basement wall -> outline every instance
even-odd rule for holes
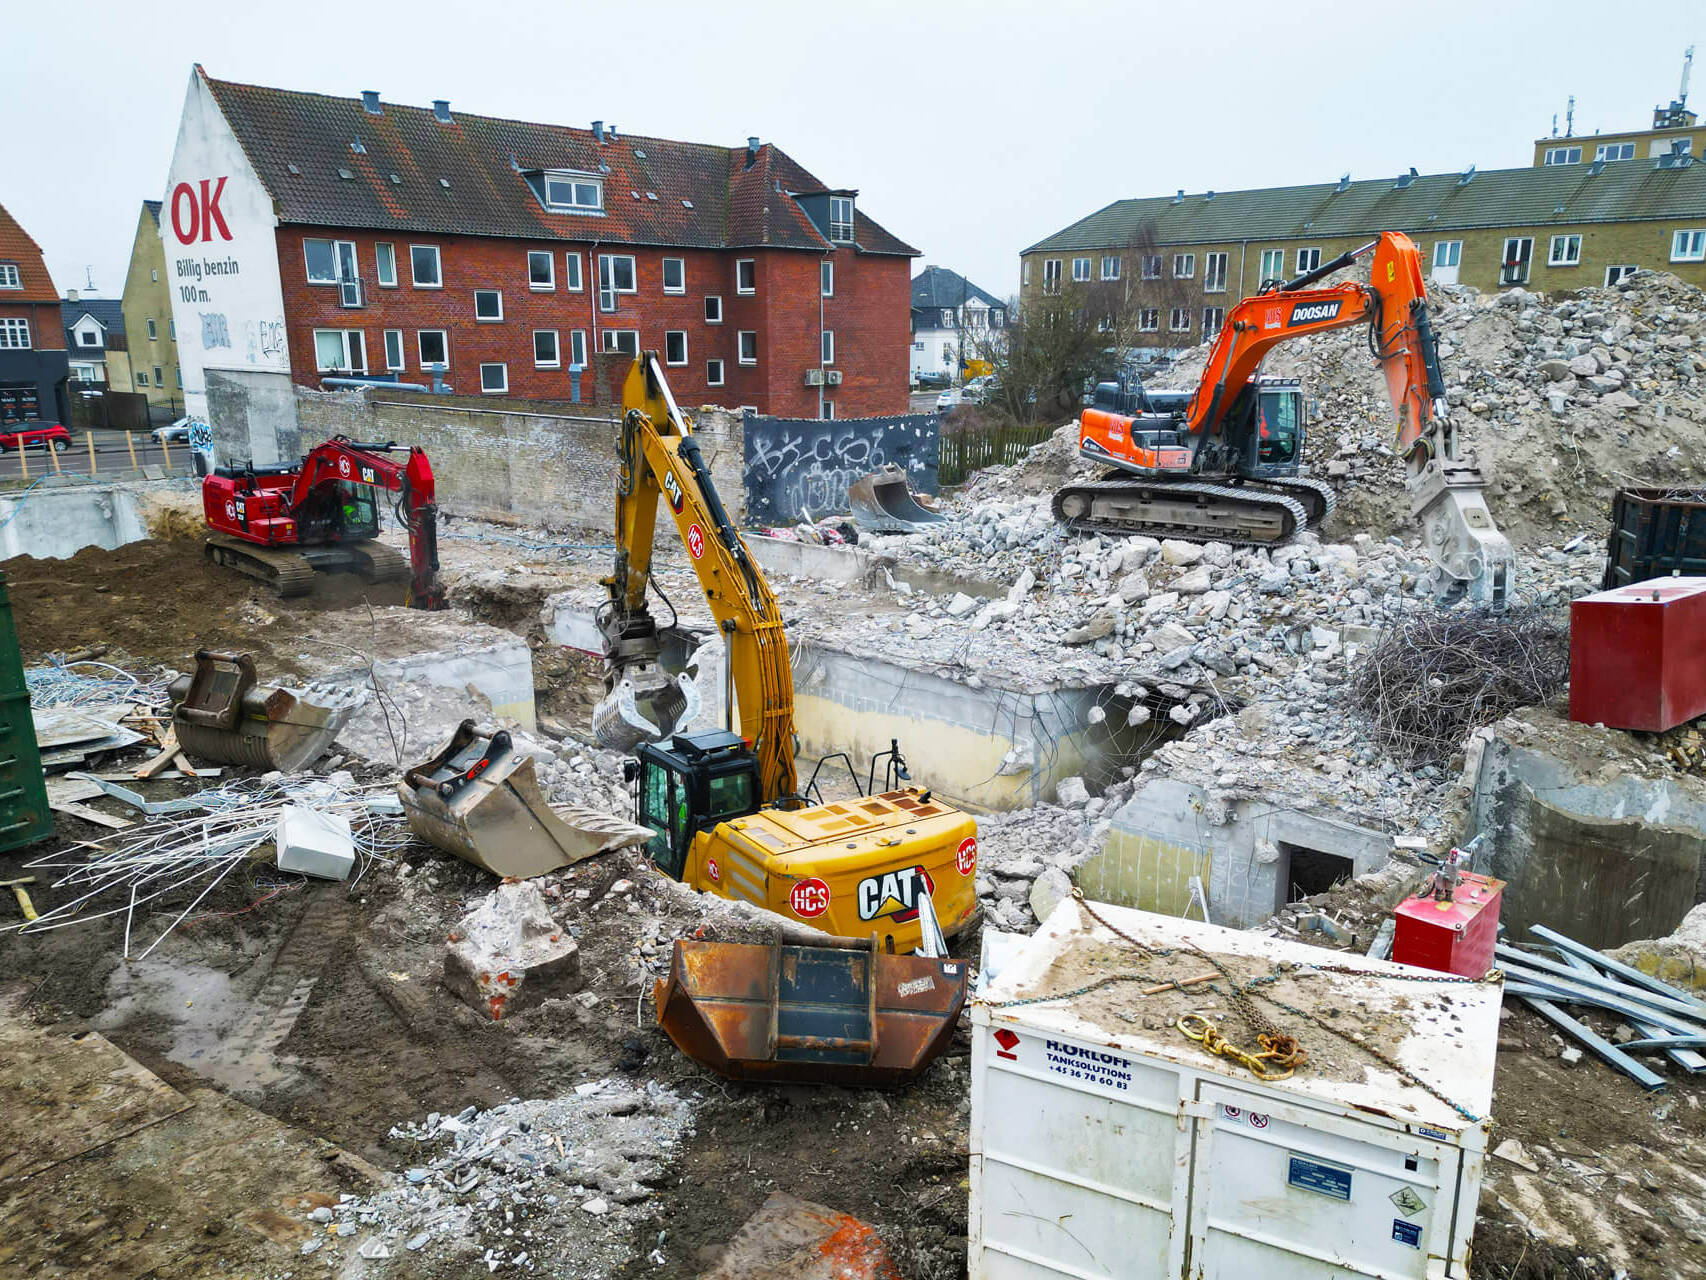
[[[148,537],[147,525],[139,512],[136,493],[115,486],[83,483],[54,488],[49,480],[30,490],[0,495],[0,559],[25,554],[40,558],[67,558],[88,545],[111,549]]]

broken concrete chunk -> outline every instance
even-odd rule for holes
[[[445,984],[473,1007],[496,1021],[523,1006],[574,992],[579,984],[578,945],[550,917],[544,896],[535,884],[527,882],[501,884],[459,922],[446,947],[444,965]]]
[[[1057,803],[1067,807],[1081,807],[1089,801],[1089,795],[1086,784],[1081,777],[1074,776],[1062,779],[1057,783],[1056,790]]]
[[[1039,922],[1045,922],[1050,914],[1065,900],[1071,896],[1072,884],[1066,873],[1058,867],[1051,866],[1044,870],[1032,884],[1029,897],[1029,905]]]
[[[1210,590],[1213,580],[1210,568],[1206,565],[1199,565],[1183,574],[1172,583],[1173,589],[1181,595],[1200,595]]]
[[[972,597],[961,592],[957,592],[952,598],[946,607],[946,611],[951,618],[959,619],[969,614],[977,608],[977,600]]]
[[[1168,539],[1161,542],[1160,547],[1161,559],[1166,563],[1178,566],[1192,566],[1203,560],[1205,552],[1202,545],[1175,539]]]
[[[800,1200],[776,1191],[733,1237],[714,1268],[702,1274],[701,1280],[899,1280],[900,1274],[875,1231],[865,1223],[820,1204]]]

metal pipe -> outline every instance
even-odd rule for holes
[[[1547,1000],[1529,996],[1526,1001],[1537,1013],[1607,1062],[1631,1077],[1646,1090],[1654,1091],[1664,1088],[1664,1078],[1626,1054],[1580,1022],[1566,1014]]]
[[[1516,951],[1500,943],[1495,948],[1495,956],[1519,968],[1553,976],[1566,986],[1581,986],[1597,992],[1619,996],[1633,1003],[1645,1005],[1698,1021],[1706,1015],[1706,1011],[1696,1002],[1681,998],[1669,998],[1643,990],[1630,990],[1627,985],[1572,970],[1562,963]]]
[[[1671,998],[1693,1004],[1702,1015],[1706,1015],[1706,1002],[1693,999],[1685,992],[1637,969],[1610,958],[1602,953],[1542,925],[1531,926],[1530,932],[1550,942],[1562,950],[1577,955],[1596,967],[1618,976],[1628,983]]]
[[[1662,1029],[1690,1036],[1701,1030],[1699,1024],[1672,1015],[1636,1005],[1615,996],[1568,988],[1563,984],[1539,974],[1512,973],[1507,969],[1506,994],[1538,994],[1541,998],[1608,1009],[1631,1019],[1638,1019],[1655,1024]]]

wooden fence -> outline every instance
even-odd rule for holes
[[[990,466],[1009,465],[1019,461],[1030,448],[1047,440],[1056,428],[1046,425],[1007,425],[975,428],[942,434],[937,478],[942,486],[962,484],[973,471]]]

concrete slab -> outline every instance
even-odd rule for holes
[[[0,559],[25,554],[40,558],[66,559],[88,545],[111,549],[149,536],[134,492],[116,485],[81,484],[52,487],[45,484],[28,491],[0,494]]]

